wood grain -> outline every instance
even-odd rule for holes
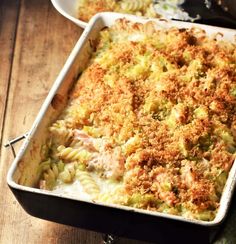
[[[1,139],[2,137],[4,116],[5,112],[8,90],[10,79],[13,56],[15,39],[15,37],[17,24],[17,20],[19,7],[19,0],[2,0],[0,3],[0,48],[1,46],[0,57],[1,62],[0,65],[0,127]],[[1,146],[2,141],[0,138],[0,146]]]

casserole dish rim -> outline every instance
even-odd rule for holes
[[[58,0],[51,0],[51,2],[54,7],[60,14],[82,28],[85,29],[88,24],[88,22],[85,22],[75,17],[71,14],[69,13],[65,10],[64,9],[61,5]],[[73,4],[76,4],[76,1],[74,1],[75,3]]]
[[[144,23],[150,21],[150,20],[160,24],[162,23],[168,27],[168,25],[180,27],[184,28],[189,27],[200,27],[204,29],[209,29],[214,32],[232,32],[231,34],[236,35],[236,31],[234,30],[191,23],[166,20],[151,19],[124,14],[105,12],[107,13],[99,13],[92,18],[73,49],[65,64],[51,88],[32,126],[28,135],[19,152],[13,162],[7,174],[7,182],[9,187],[20,190],[40,194],[44,194],[49,196],[53,196],[95,204],[111,208],[117,208],[121,210],[130,211],[140,214],[146,214],[158,217],[175,220],[186,222],[207,227],[213,227],[218,225],[223,221],[226,216],[236,183],[236,164],[234,163],[231,168],[226,184],[221,197],[220,204],[215,219],[211,221],[206,221],[194,219],[189,219],[182,216],[178,216],[169,214],[146,210],[115,204],[107,204],[90,200],[81,199],[63,194],[54,193],[50,191],[24,186],[19,184],[14,181],[13,176],[17,168],[18,163],[23,156],[42,119],[48,108],[53,98],[60,86],[63,82],[73,63],[85,43],[89,37],[89,33],[94,27],[98,21],[103,21],[105,28],[105,22],[113,22],[117,19],[121,18],[125,18],[134,22]]]

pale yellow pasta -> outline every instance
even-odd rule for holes
[[[57,148],[58,152],[58,157],[67,161],[74,161],[76,160],[82,162],[86,162],[90,157],[90,153],[88,151],[79,149],[78,148],[66,147],[61,145]]]
[[[43,189],[52,190],[56,183],[56,181],[61,171],[62,172],[64,169],[64,163],[61,161],[59,161],[55,163],[51,163],[51,162],[50,158],[48,161],[44,162],[41,163],[39,167],[41,169],[43,169],[43,175],[41,180],[40,181],[40,188]]]
[[[121,1],[121,9],[127,12],[132,12],[130,13],[143,10],[151,4],[152,4],[152,0],[145,0],[147,1],[140,0],[136,0],[130,1],[125,0]]]
[[[124,193],[124,189],[123,189],[122,185],[117,184],[117,187],[115,184],[112,190],[104,189],[104,191],[100,193],[99,194],[96,199],[97,200],[101,202],[108,203],[118,204],[122,204],[127,205],[128,200],[128,196]],[[113,183],[114,185],[114,182]]]
[[[73,163],[67,163],[65,166],[63,171],[58,175],[58,179],[64,182],[65,183],[69,183],[73,182],[75,175],[77,163],[75,162],[71,162]]]
[[[73,134],[73,133],[72,129],[68,128],[67,128],[65,120],[57,120],[56,122],[52,124],[52,125],[49,129],[50,132],[55,135],[54,139],[54,143],[63,144],[69,141]]]
[[[80,170],[81,169],[77,169],[75,175],[77,179],[78,179],[82,186],[85,192],[94,197],[95,197],[99,194],[100,190],[99,187],[89,172]]]

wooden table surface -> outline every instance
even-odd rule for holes
[[[10,150],[3,147],[3,144],[7,142],[9,138],[14,138],[28,131],[51,86],[63,65],[72,48],[82,33],[82,30],[56,12],[49,0],[0,0],[0,131],[1,135],[0,144],[1,148],[0,157],[0,244],[25,244],[32,243],[36,244],[47,243],[87,243],[89,244],[102,243],[101,234],[62,225],[38,219],[28,215],[20,206],[7,186],[6,181],[6,175],[13,158]],[[117,243],[145,243],[124,239],[120,239]],[[19,143],[15,149],[19,149]]]

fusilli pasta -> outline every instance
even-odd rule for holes
[[[66,161],[76,161],[76,160],[83,163],[86,163],[90,158],[91,157],[89,152],[85,150],[81,149],[83,150],[77,148],[67,147],[61,145],[57,148],[58,152],[58,157]]]
[[[63,181],[65,183],[69,183],[73,182],[75,175],[77,163],[75,162],[71,162],[73,163],[67,163],[65,166],[63,171],[58,175],[58,179]]]
[[[122,1],[121,2],[121,9],[127,12],[131,12],[131,13],[133,12],[140,11],[144,10],[143,11],[151,4],[152,4],[152,0],[142,1],[144,0],[136,0],[130,1],[124,0]]]
[[[76,177],[80,182],[83,187],[85,192],[94,197],[95,197],[99,194],[100,190],[99,187],[89,172],[80,170],[81,169],[77,169],[76,172]]]
[[[52,163],[50,159],[46,160],[48,161],[42,162],[39,166],[39,173],[41,173],[43,175],[41,180],[40,181],[40,188],[43,189],[52,190],[55,185],[60,172],[62,172],[64,169],[64,163],[61,161],[55,162],[57,163]]]

